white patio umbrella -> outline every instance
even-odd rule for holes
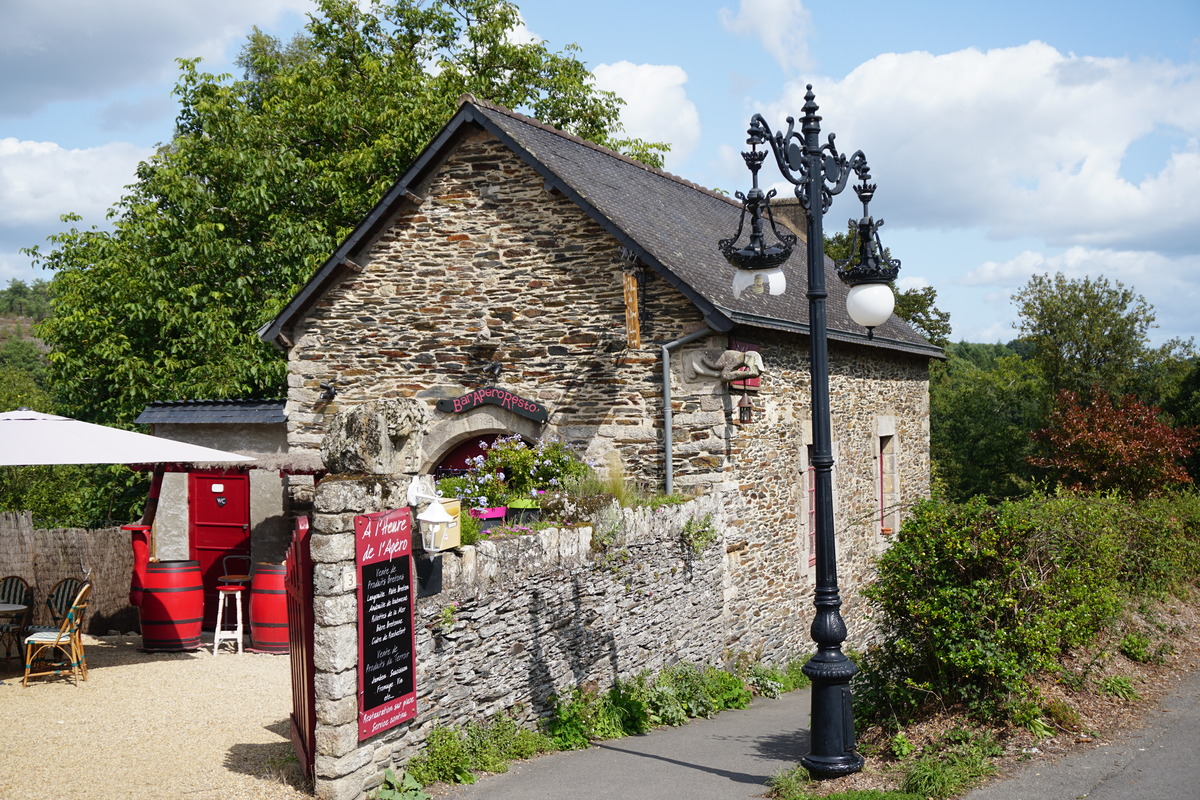
[[[205,463],[253,461],[252,457],[130,431],[90,423],[22,408],[15,411],[0,413],[0,465],[101,464]]]

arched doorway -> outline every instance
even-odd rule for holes
[[[465,473],[471,465],[471,460],[485,453],[486,447],[490,447],[502,434],[496,433],[490,433],[471,437],[461,442],[445,454],[433,469],[435,480]]]

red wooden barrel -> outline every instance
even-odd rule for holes
[[[258,652],[289,654],[286,587],[286,565],[261,562],[256,565],[251,582],[250,605],[251,650]]]
[[[198,561],[162,561],[147,563],[142,589],[142,602],[139,608],[142,638],[142,649],[148,651],[182,651],[198,649],[201,645],[201,625],[203,617],[203,584]]]

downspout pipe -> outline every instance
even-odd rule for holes
[[[665,491],[668,495],[673,493],[673,417],[671,387],[671,366],[670,362],[671,352],[678,348],[702,338],[718,334],[716,330],[708,326],[661,346],[662,354],[663,382]]]

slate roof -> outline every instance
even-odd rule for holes
[[[147,406],[135,421],[142,424],[274,424],[287,422],[284,411],[286,399],[251,400],[236,399],[231,400],[161,401],[156,401]]]
[[[799,245],[786,266],[788,292],[778,296],[748,293],[736,300],[731,289],[733,270],[717,248],[717,241],[736,232],[742,207],[737,201],[589,142],[564,133],[528,117],[472,97],[465,97],[456,115],[373,210],[279,315],[258,332],[264,340],[284,343],[291,325],[323,294],[358,251],[368,246],[390,223],[398,204],[420,201],[413,191],[436,169],[464,125],[480,126],[502,141],[548,182],[580,207],[642,261],[691,300],[714,330],[725,331],[744,326],[808,333],[805,253]],[[826,259],[827,319],[828,338],[938,358],[943,353],[895,316],[874,330],[874,339],[867,341],[866,331],[850,320],[845,310],[846,286],[837,278],[832,260]]]

